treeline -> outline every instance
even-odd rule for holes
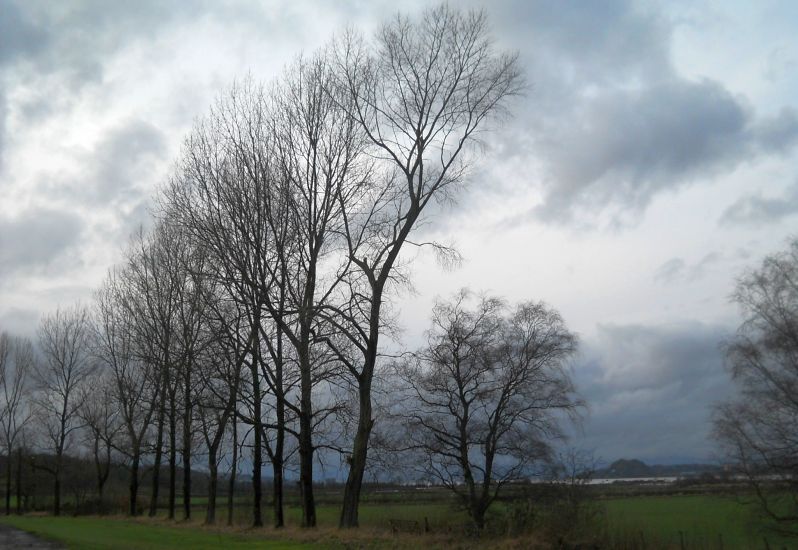
[[[284,526],[284,487],[287,468],[297,466],[304,527],[315,527],[314,468],[321,456],[337,457],[347,474],[339,526],[357,527],[359,501],[378,415],[375,391],[387,383],[391,398],[380,404],[388,430],[378,441],[394,452],[422,453],[427,474],[462,494],[478,525],[502,485],[548,455],[547,440],[559,436],[557,411],[573,412],[578,403],[563,364],[577,344],[555,311],[532,302],[512,308],[487,296],[475,305],[467,293],[437,307],[428,346],[420,352],[391,358],[383,357],[384,339],[395,334],[396,293],[410,282],[407,248],[429,246],[446,262],[457,259],[452,248],[416,236],[440,204],[456,199],[470,164],[478,160],[476,145],[523,87],[515,54],[496,49],[484,14],[441,6],[412,19],[400,15],[386,22],[371,40],[349,30],[312,55],[298,57],[268,86],[246,79],[230,87],[189,133],[173,172],[155,196],[152,229],[139,231],[124,248],[123,260],[109,271],[91,304],[60,308],[42,319],[38,334],[38,359],[30,342],[4,336],[2,439],[9,456],[25,441],[54,457],[45,467],[53,479],[54,514],[60,513],[64,458],[80,444],[93,458],[100,497],[112,460],[123,460],[129,469],[129,515],[154,514],[165,496],[169,517],[192,517],[192,468],[209,471],[206,523],[215,522],[220,467],[227,466],[228,496],[234,495],[237,467],[245,457],[252,466],[252,525],[263,525],[262,471],[271,468],[274,527]],[[147,509],[138,506],[143,467],[153,470]],[[168,473],[167,495],[161,493],[162,465]]]

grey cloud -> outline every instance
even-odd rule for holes
[[[760,194],[754,194],[741,197],[728,207],[721,216],[720,221],[721,225],[762,225],[777,222],[787,217],[798,214],[798,184],[794,184],[782,197],[766,197]]]
[[[46,177],[40,184],[42,190],[68,200],[77,200],[119,208],[129,204],[139,203],[155,182],[156,176],[155,172],[167,154],[166,139],[162,132],[152,125],[144,121],[134,120],[119,125],[107,133],[92,150],[81,156],[80,162],[83,169],[81,173],[59,178]]]
[[[700,279],[710,270],[724,258],[719,252],[710,252],[703,256],[700,260],[693,264],[689,264],[681,258],[673,258],[665,262],[655,271],[654,280],[664,284],[669,284],[681,280],[692,282]]]
[[[710,252],[703,257],[694,265],[690,268],[687,278],[691,281],[697,280],[704,276],[707,271],[711,269],[715,265],[722,260],[722,256],[717,252]]]
[[[580,4],[562,3],[553,8],[550,2],[542,0],[516,0],[508,3],[498,3],[491,8],[508,32],[513,33],[516,43],[529,43],[523,54],[533,71],[530,76],[535,80],[535,69],[547,72],[551,69],[569,79],[606,83],[617,83],[617,77],[633,74],[639,76],[661,76],[664,68],[669,66],[669,44],[672,25],[658,13],[626,0],[606,0]],[[540,86],[548,85],[541,81]]]
[[[0,274],[4,277],[21,274],[34,274],[57,268],[64,268],[63,264],[76,260],[67,258],[67,253],[77,244],[84,227],[80,218],[76,215],[68,212],[42,208],[37,208],[26,211],[16,218],[0,219]]]
[[[16,3],[12,12],[16,11],[18,20],[26,21],[26,31],[24,37],[15,41],[20,45],[17,60],[24,61],[33,66],[37,75],[59,72],[67,74],[69,84],[78,85],[101,78],[105,60],[122,47],[129,45],[139,39],[152,38],[162,29],[182,17],[199,17],[202,12],[194,2],[167,3],[147,0],[138,2],[106,2],[99,0],[87,0],[82,2],[54,4],[50,2],[34,1]],[[36,47],[21,47],[35,42]]]
[[[600,325],[596,340],[586,342],[585,363],[576,369],[577,384],[590,405],[591,413],[584,430],[587,435],[580,445],[596,449],[597,455],[606,460],[634,457],[653,462],[681,460],[707,460],[715,450],[706,438],[710,428],[709,413],[712,404],[728,395],[731,390],[731,383],[724,369],[720,344],[730,331],[726,327],[690,322],[682,324],[665,326],[627,325]]]
[[[734,95],[722,84],[710,79],[690,80],[679,74],[672,61],[672,36],[676,23],[655,5],[609,0],[575,7],[559,5],[554,9],[546,2],[517,2],[492,9],[509,31],[501,42],[519,48],[531,86],[507,133],[524,150],[519,153],[540,170],[530,172],[535,181],[522,172],[517,193],[526,195],[530,186],[542,188],[543,200],[507,223],[514,225],[532,217],[551,222],[591,225],[605,212],[615,224],[637,219],[656,195],[731,171],[740,164],[767,155],[789,153],[798,141],[798,114],[786,107],[771,117],[758,116],[743,97]],[[495,150],[503,163],[506,159],[507,148]]]
[[[654,277],[656,281],[667,283],[672,282],[682,274],[685,268],[685,262],[680,258],[672,258],[661,265],[656,271]]]
[[[35,310],[23,308],[12,307],[0,313],[0,331],[7,331],[12,334],[20,336],[31,337],[35,337],[35,332],[39,319],[39,312]]]
[[[788,108],[782,108],[778,114],[770,118],[764,119],[753,125],[752,130],[752,138],[760,147],[764,152],[785,152],[792,148],[798,140],[798,116],[795,110]]]
[[[149,175],[154,163],[162,159],[166,153],[166,141],[163,133],[150,124],[142,121],[133,121],[110,132],[100,144],[91,158],[96,159],[96,165],[93,169],[93,194],[95,199],[102,202],[109,202],[120,194],[137,196],[139,193],[135,191],[137,183],[142,184],[137,179],[145,175]]]
[[[785,110],[776,119],[757,121],[751,111],[718,83],[708,80],[697,82],[676,79],[632,91],[609,91],[589,101],[578,120],[571,120],[543,146],[543,156],[550,178],[550,186],[545,202],[536,208],[535,213],[546,220],[566,219],[573,214],[574,206],[615,206],[621,209],[643,210],[658,192],[687,184],[699,178],[730,170],[742,162],[761,154],[782,152],[794,142],[798,132],[794,112]]]
[[[12,61],[18,57],[34,54],[43,50],[47,41],[47,35],[30,20],[20,9],[19,3],[9,0],[0,0],[0,42],[0,65]]]

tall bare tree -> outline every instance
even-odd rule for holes
[[[12,336],[5,332],[0,332],[0,435],[7,459],[6,470],[5,512],[8,516],[11,511],[11,493],[13,456],[24,425],[30,419],[31,415],[29,404],[26,400],[30,389],[28,382],[28,378],[34,366],[35,360],[32,344],[29,339]]]
[[[263,321],[265,295],[271,290],[274,255],[271,245],[273,237],[266,219],[275,194],[272,162],[268,145],[270,137],[263,122],[265,116],[262,89],[249,82],[232,88],[227,96],[221,98],[209,116],[197,126],[187,142],[179,170],[166,189],[163,198],[163,210],[210,254],[212,275],[232,300],[247,316],[247,333],[243,339],[249,357],[247,361],[251,410],[249,420],[253,426],[253,525],[262,526],[262,482],[263,432],[261,407],[263,398],[261,342],[260,328]]]
[[[744,319],[736,334],[726,345],[727,364],[739,393],[733,400],[717,405],[714,415],[714,435],[739,471],[750,483],[765,515],[772,519],[781,531],[798,536],[798,430],[796,422],[798,418],[798,238],[794,238],[785,251],[767,257],[759,268],[748,272],[738,280],[732,298],[740,307]]]
[[[118,442],[118,448],[128,457],[130,470],[128,514],[135,517],[138,513],[139,470],[153,416],[158,408],[160,385],[160,371],[150,362],[137,358],[134,350],[136,334],[134,323],[139,322],[129,314],[137,309],[129,307],[130,300],[135,298],[129,294],[131,288],[117,270],[111,269],[104,283],[95,295],[95,319],[94,352],[100,364],[110,375],[114,383],[112,402],[116,405],[125,436],[124,442]]]
[[[150,495],[149,516],[155,516],[160,492],[160,477],[166,436],[168,440],[167,446],[169,471],[168,516],[174,519],[176,496],[177,434],[180,355],[178,319],[180,304],[177,298],[179,279],[182,273],[179,259],[174,253],[174,244],[168,226],[158,223],[149,235],[140,230],[132,239],[128,252],[124,273],[126,314],[135,321],[131,326],[135,332],[133,349],[137,359],[157,369],[158,386],[155,392],[158,398],[156,418],[155,454],[153,464],[152,489]]]
[[[77,412],[86,431],[86,442],[90,448],[91,455],[94,463],[99,505],[101,514],[105,511],[104,489],[111,472],[113,450],[117,448],[119,432],[123,427],[120,421],[120,413],[115,394],[114,380],[112,374],[105,370],[98,369],[84,386],[80,388],[78,393],[81,404]]]
[[[203,351],[202,360],[197,363],[201,384],[198,393],[198,415],[201,431],[206,444],[209,476],[208,500],[206,511],[205,524],[214,524],[216,520],[216,506],[218,487],[218,471],[222,446],[229,426],[236,422],[237,409],[242,372],[248,351],[246,319],[230,301],[216,300],[210,306],[210,311],[214,318],[210,323],[214,337]],[[230,488],[231,492],[235,489],[234,481]],[[232,445],[235,454],[237,442]]]
[[[44,317],[39,326],[39,344],[43,357],[34,370],[34,377],[36,384],[35,403],[47,449],[54,454],[53,465],[43,464],[38,465],[54,477],[54,515],[60,515],[63,458],[73,439],[73,434],[80,426],[78,414],[81,403],[78,394],[79,389],[95,369],[95,362],[91,355],[91,337],[90,314],[84,306],[78,305],[68,308],[58,308],[55,312]]]
[[[402,276],[400,254],[405,245],[416,245],[410,234],[422,222],[429,203],[455,199],[464,179],[478,133],[490,120],[504,113],[508,99],[523,87],[515,54],[497,51],[490,36],[485,12],[463,12],[444,5],[424,12],[417,20],[399,15],[381,27],[372,44],[350,32],[337,44],[337,84],[333,92],[350,116],[364,130],[370,145],[369,152],[377,161],[369,181],[369,192],[350,204],[343,202],[344,232],[349,259],[356,269],[348,302],[327,310],[361,353],[362,359],[348,365],[356,384],[359,402],[358,421],[351,453],[340,523],[341,527],[357,527],[359,500],[373,423],[372,386],[377,365],[384,303],[389,299],[392,284]],[[434,245],[440,252],[451,252],[444,246]]]
[[[419,454],[417,465],[422,473],[447,487],[460,497],[478,530],[484,527],[486,512],[506,483],[529,474],[529,468],[551,458],[551,442],[562,437],[559,420],[566,415],[575,415],[580,404],[566,367],[566,362],[576,350],[576,338],[567,329],[559,314],[541,303],[527,302],[510,309],[500,299],[483,297],[472,306],[473,294],[462,290],[451,302],[438,302],[432,312],[433,328],[427,333],[427,345],[400,368],[401,378],[410,395],[398,413],[405,419],[404,445]]]

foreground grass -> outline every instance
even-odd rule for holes
[[[605,501],[610,532],[630,540],[645,541],[652,545],[663,545],[679,548],[683,543],[688,547],[711,548],[737,548],[794,547],[795,541],[783,538],[765,529],[765,525],[755,506],[729,496],[707,495],[697,495],[683,496],[674,495],[649,497],[643,496],[613,499]]]
[[[268,540],[252,534],[215,531],[185,527],[167,526],[152,522],[105,518],[87,517],[12,516],[11,516],[0,519],[4,523],[35,534],[43,538],[63,543],[69,548],[79,550],[140,549],[164,550],[171,549],[195,549],[199,550],[227,548],[246,550],[252,549],[291,550],[316,547],[308,543],[280,540]]]
[[[487,547],[484,540],[464,539],[461,532],[442,534],[418,534],[404,533],[397,536],[382,528],[364,526],[359,529],[343,531],[322,523],[317,529],[305,530],[290,526],[278,531],[268,528],[254,530],[245,528],[205,527],[198,522],[168,522],[162,519],[111,517],[57,517],[41,516],[12,516],[0,517],[0,522],[25,530],[43,538],[59,542],[74,550],[145,549],[151,550],[182,549],[234,549],[238,550],[261,549],[273,550],[318,549],[408,549],[425,548],[430,550],[451,548],[474,549]],[[525,541],[504,540],[489,544],[493,548],[529,548]],[[399,518],[394,511],[386,512],[386,517]]]
[[[343,532],[336,528],[339,506],[327,505],[317,507],[319,528],[312,530],[299,529],[301,510],[293,505],[286,509],[287,528],[277,531],[270,528],[270,509],[263,510],[266,528],[254,530],[246,527],[250,520],[249,509],[241,507],[238,527],[202,527],[202,512],[196,509],[192,522],[173,522],[163,518],[85,517],[13,516],[0,518],[0,521],[65,544],[73,549],[215,549],[381,548],[531,548],[535,540],[535,536],[524,536],[518,539],[499,538],[467,539],[463,526],[466,521],[466,514],[447,503],[412,502],[412,496],[408,495],[409,503],[364,503],[360,510],[361,529]],[[729,497],[714,495],[671,495],[667,496],[636,496],[601,500],[596,503],[604,513],[606,524],[596,526],[596,535],[610,548],[709,548],[739,549],[752,548],[795,548],[795,542],[778,536],[764,529],[763,519],[756,514],[756,507]],[[411,520],[423,525],[426,517],[433,534],[392,534],[389,529],[390,520]],[[502,508],[503,503],[497,503],[497,511]],[[609,538],[599,537],[603,531]]]

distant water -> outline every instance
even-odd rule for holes
[[[588,480],[588,484],[593,485],[602,485],[616,483],[643,483],[648,484],[671,483],[677,481],[678,477],[674,476],[664,476],[662,477],[646,477],[624,478],[597,478]]]

